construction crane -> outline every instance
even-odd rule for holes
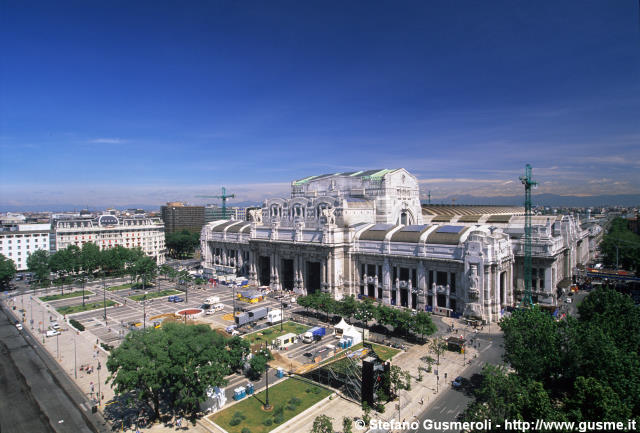
[[[532,212],[531,189],[537,187],[537,182],[532,180],[532,169],[530,164],[526,164],[525,171],[525,176],[520,176],[520,180],[525,187],[525,215],[524,238],[524,276],[525,290],[524,295],[521,301],[521,306],[529,307],[533,306],[532,293],[532,227],[531,220]]]
[[[227,199],[231,198],[235,198],[235,194],[231,194],[227,196],[225,187],[222,187],[222,195],[216,196],[212,196],[198,195],[195,197],[204,198],[214,198],[221,199],[222,201],[222,217],[223,219],[227,219],[226,208],[226,203]]]

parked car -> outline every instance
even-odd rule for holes
[[[59,330],[60,328],[60,324],[59,326],[58,322],[52,322],[50,326],[51,326],[51,328],[55,330]]]
[[[168,302],[172,302],[176,303],[180,302],[184,302],[184,299],[176,295],[173,295],[168,297]]]
[[[23,330],[23,325],[20,323],[16,323],[15,325],[16,327],[19,331]]]
[[[52,337],[58,335],[60,335],[60,331],[56,330],[48,330],[46,333],[46,337]]]
[[[452,380],[452,387],[455,388],[460,388],[462,385],[463,377],[459,376],[455,378],[453,382]]]
[[[565,302],[568,303],[572,303],[572,298],[567,298]]]

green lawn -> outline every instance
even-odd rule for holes
[[[124,284],[116,286],[109,287],[105,290],[110,291],[115,291],[119,290],[128,289],[132,287],[133,285],[129,283],[130,284]]]
[[[288,321],[283,323],[283,331],[280,331],[280,324],[252,333],[246,334],[243,338],[247,340],[251,345],[259,343],[270,342],[280,336],[289,333],[301,334],[310,328],[307,326],[290,321]]]
[[[56,309],[59,313],[64,315],[92,310],[103,308],[103,301],[99,301],[97,302],[87,303],[83,306],[82,304],[62,307]],[[116,302],[111,300],[106,300],[106,308],[111,306],[116,305]]]
[[[42,301],[46,302],[64,299],[72,298],[77,297],[81,297],[82,295],[82,291],[77,291],[73,292],[69,292],[64,294],[51,295],[45,296],[38,298]],[[94,294],[95,293],[85,290],[85,297],[89,296]]]
[[[161,297],[171,295],[183,294],[183,292],[177,290],[169,289],[156,292],[151,292],[147,294],[141,294],[130,296],[127,298],[137,301],[141,301],[145,299],[147,300]]]
[[[368,342],[374,349],[379,357],[384,361],[391,359],[394,355],[400,352],[400,349],[395,349],[390,347]],[[325,365],[331,362],[342,355],[345,351],[340,351],[335,355],[321,362],[319,365]],[[359,343],[354,346],[344,350],[351,352],[363,348],[363,343]]]
[[[262,405],[265,400],[265,390],[254,396],[247,397],[241,402],[210,416],[210,420],[216,423],[230,433],[241,433],[244,428],[248,429],[253,433],[266,433],[276,428],[332,393],[332,392],[318,386],[296,379],[289,379],[269,388],[269,403],[273,406],[273,410],[269,412],[262,411]]]

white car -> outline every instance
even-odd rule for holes
[[[571,302],[572,304],[572,298],[567,298],[565,302],[570,304]]]
[[[59,330],[60,328],[60,324],[59,326],[58,322],[52,322],[50,326],[51,326],[51,328],[55,330]]]
[[[48,330],[46,333],[46,337],[52,337],[58,335],[60,335],[60,331],[54,330]]]
[[[19,331],[23,330],[23,325],[20,323],[16,323],[15,325],[16,327]]]

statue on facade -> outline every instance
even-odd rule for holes
[[[327,226],[328,225],[335,225],[335,220],[336,222],[335,215],[335,208],[326,208],[322,209],[322,216],[325,217]]]
[[[249,214],[252,221],[256,223],[262,223],[262,209],[251,209],[250,211],[249,209]]]

